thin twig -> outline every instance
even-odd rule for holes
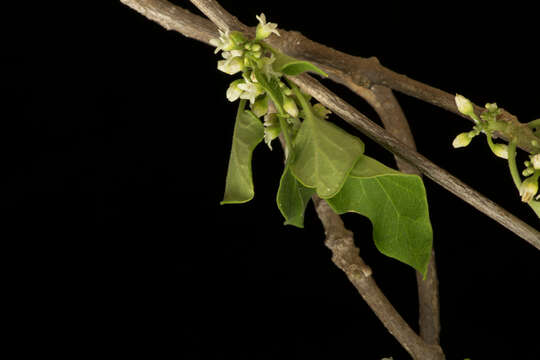
[[[387,131],[412,149],[416,150],[415,142],[407,120],[397,100],[394,96],[391,89],[379,85],[375,85],[370,88],[360,87],[353,84],[348,84],[351,90],[363,98],[375,109]],[[438,280],[435,258],[435,249],[433,248],[425,279],[422,274],[416,271],[419,305],[419,322],[420,336],[429,344],[439,344],[440,326]],[[421,176],[421,172],[414,166],[396,155],[394,155],[398,169],[404,173],[415,174]]]
[[[342,270],[383,324],[388,330],[414,359],[446,359],[439,345],[428,344],[414,332],[391,304],[379,288],[371,275],[371,269],[367,266],[359,255],[359,249],[355,246],[352,232],[346,229],[340,217],[330,207],[326,202],[314,195],[313,199],[317,213],[324,227],[326,236],[325,244],[332,252],[332,260],[338,268]]]
[[[305,74],[290,78],[303,89],[302,90],[315,98],[325,106],[383,147],[414,165],[424,174],[450,192],[501,224],[540,250],[540,233],[535,229],[465,184],[461,181],[404,144],[358,111],[350,105],[326,88],[313,78]]]
[[[329,74],[332,80],[351,86],[370,88],[375,85],[381,85],[406,94],[454,113],[468,120],[473,121],[459,112],[455,104],[454,95],[430,86],[383,67],[375,57],[365,58],[349,55],[313,41],[307,38],[297,31],[287,31],[280,29],[281,37],[272,36],[267,40],[277,49],[291,56],[310,61],[322,68]],[[121,2],[168,29],[178,31],[188,37],[208,43],[211,38],[215,38],[219,35],[216,26],[210,21],[172,4],[166,0],[120,0]],[[540,150],[540,140],[530,131],[523,131],[516,146],[529,153]],[[253,29],[247,27],[226,11],[228,21],[222,21],[222,29],[229,29],[253,33]],[[504,110],[501,116],[501,120],[516,123],[518,118]],[[206,11],[212,10],[212,4],[208,5],[206,1],[197,1],[197,3],[207,6]],[[480,113],[483,108],[474,104],[476,113]],[[496,132],[496,136],[509,140]],[[532,145],[534,140],[539,145]]]

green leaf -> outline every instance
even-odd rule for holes
[[[281,178],[276,200],[279,209],[285,219],[285,225],[292,225],[303,228],[304,215],[305,209],[311,197],[315,193],[314,189],[304,187],[292,174],[288,166],[286,166]]]
[[[299,60],[279,52],[275,52],[276,59],[272,65],[275,71],[281,72],[287,75],[298,75],[304,72],[313,72],[325,77],[329,77],[326,73],[314,65],[306,61]]]
[[[304,107],[306,116],[293,142],[294,158],[290,165],[294,175],[304,186],[316,189],[318,195],[322,198],[331,198],[341,189],[349,173],[364,150],[364,145],[362,141],[335,125],[314,115]]]
[[[377,176],[381,175],[394,174],[402,175],[403,173],[388,167],[380,162],[366,155],[364,155],[359,158],[357,162],[351,171],[350,176],[360,178]]]
[[[264,128],[260,120],[250,111],[244,110],[246,101],[241,99],[236,119],[226,181],[225,193],[221,204],[242,203],[250,201],[254,195],[254,188],[252,178],[251,160],[253,151],[258,144],[263,140],[264,134]]]
[[[399,260],[413,267],[425,276],[430,258],[432,245],[432,228],[430,223],[425,189],[419,176],[400,173],[395,171],[364,155],[358,161],[340,192],[326,202],[338,213],[356,212],[369,218],[373,225],[373,236],[376,246],[380,252],[388,256]]]

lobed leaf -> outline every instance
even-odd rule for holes
[[[373,237],[377,248],[381,253],[401,261],[413,267],[425,276],[431,254],[433,233],[429,217],[425,188],[420,176],[404,174],[389,168],[364,154],[358,161],[341,190],[335,197],[326,200],[337,213],[356,212],[369,218],[373,225]]]
[[[254,195],[254,188],[252,178],[251,160],[253,151],[258,144],[263,140],[264,134],[264,128],[260,120],[250,111],[245,110],[246,100],[241,100],[239,105],[233,135],[233,139],[228,167],[224,197],[220,204],[243,203],[250,201]]]

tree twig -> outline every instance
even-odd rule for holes
[[[443,360],[445,357],[440,346],[427,343],[414,332],[391,304],[379,288],[371,275],[371,269],[367,266],[359,255],[359,249],[355,246],[352,232],[346,229],[340,217],[330,207],[327,203],[314,195],[313,199],[316,211],[324,227],[326,237],[325,244],[332,252],[332,260],[338,268],[342,270],[383,324],[388,330],[414,359]]]
[[[501,224],[540,250],[540,233],[535,229],[465,184],[461,181],[404,144],[358,111],[322,85],[316,79],[304,74],[290,78],[305,92],[312,96],[347,122],[354,126],[367,136],[388,150],[414,165],[424,174],[450,192]]]
[[[415,142],[407,120],[397,100],[394,96],[391,89],[379,85],[375,85],[370,88],[360,87],[353,84],[347,84],[356,94],[362,97],[375,109],[387,131],[412,149],[416,150]],[[422,274],[416,271],[419,305],[419,322],[420,336],[429,344],[439,344],[440,326],[438,280],[435,258],[435,249],[433,248],[425,279]],[[394,155],[398,169],[404,173],[415,174],[421,176],[421,172],[417,168],[398,156]]]
[[[287,31],[280,29],[281,37],[272,36],[267,40],[275,47],[288,55],[313,62],[327,72],[332,80],[351,86],[370,88],[375,85],[382,85],[442,108],[452,112],[468,120],[473,121],[459,112],[455,104],[454,95],[430,86],[383,67],[375,57],[365,58],[350,55],[336,50],[308,39],[298,32],[294,31]],[[170,30],[176,30],[188,37],[208,43],[211,38],[217,38],[219,34],[215,25],[210,21],[172,4],[166,0],[120,0],[121,2]],[[540,150],[540,143],[532,131],[524,131],[517,146],[523,150],[530,152]],[[220,7],[228,21],[222,20],[223,29],[229,29],[253,33],[253,29],[247,27]],[[501,119],[508,122],[517,123],[517,117],[503,110]],[[212,2],[201,0],[194,0],[201,6],[206,6],[205,11],[213,11]],[[476,113],[482,112],[482,107],[474,105]],[[496,132],[494,135],[510,140]],[[533,141],[537,141],[538,145],[533,145]]]

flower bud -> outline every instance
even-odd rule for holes
[[[532,156],[531,157],[531,163],[534,169],[536,170],[540,170],[540,154],[536,154]]]
[[[528,203],[534,196],[538,191],[538,176],[531,176],[523,181],[520,187],[520,191],[521,199],[523,202]]]
[[[268,100],[267,96],[263,96],[259,98],[251,105],[251,109],[256,116],[260,117],[264,115],[268,112]]]
[[[507,145],[503,144],[494,144],[493,149],[492,147],[492,152],[497,156],[504,159],[508,159],[508,149]]]
[[[533,169],[529,167],[527,168],[522,171],[522,175],[526,177],[532,175],[534,173],[534,169]]]
[[[243,91],[237,86],[245,81],[241,80],[243,79],[239,79],[232,82],[227,90],[226,95],[227,99],[231,102],[235,101],[239,98]]]
[[[474,109],[472,103],[468,99],[463,96],[459,94],[456,94],[455,99],[456,105],[458,109],[461,113],[465,115],[470,116],[471,113],[474,113]]]
[[[328,118],[328,115],[331,114],[331,111],[324,107],[322,104],[318,103],[313,106],[313,110],[315,114],[321,118],[325,119]]]
[[[461,133],[453,140],[452,145],[454,148],[458,148],[465,147],[469,145],[472,139],[472,135],[468,132],[464,132],[462,133]]]
[[[291,97],[285,96],[284,99],[283,108],[289,115],[293,117],[297,117],[299,113],[296,103]]]

